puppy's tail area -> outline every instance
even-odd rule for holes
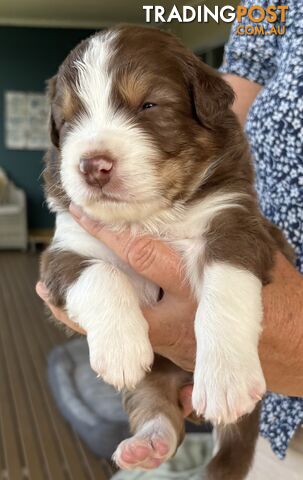
[[[206,476],[207,480],[244,480],[249,472],[254,457],[255,447],[259,431],[259,421],[261,405],[259,403],[254,411],[250,414],[244,417],[235,424],[222,427],[217,427],[215,431],[215,437],[216,444],[215,446],[216,454],[208,465],[206,470],[207,474]]]

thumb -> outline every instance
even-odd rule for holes
[[[71,203],[70,211],[74,218],[86,231],[106,245],[124,261],[130,265],[136,272],[158,285],[167,292],[184,296],[188,296],[189,290],[186,286],[182,265],[182,259],[175,251],[166,244],[147,235],[134,236],[129,230],[117,233],[108,229],[102,224],[90,218],[77,206]]]

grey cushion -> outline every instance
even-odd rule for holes
[[[110,386],[104,383],[90,368],[87,343],[85,339],[74,339],[54,348],[49,355],[48,364],[48,377],[51,390],[61,413],[70,423],[78,434],[97,455],[109,459],[120,442],[129,436],[128,421],[121,404],[121,396]]]

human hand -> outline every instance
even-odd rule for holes
[[[64,310],[51,304],[48,297],[48,291],[44,284],[40,280],[36,285],[36,292],[41,299],[45,302],[55,318],[60,322],[64,324],[72,330],[78,333],[85,335],[86,333],[79,325],[69,319],[68,316]]]

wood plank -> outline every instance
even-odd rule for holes
[[[80,446],[82,445],[77,436],[73,434],[72,430],[68,431],[70,429],[62,429],[60,424],[59,428],[60,430],[60,438],[64,437],[64,449],[63,449],[67,463],[68,468],[72,479],[78,478],[81,479],[87,478],[90,480],[95,480],[91,470],[91,464],[93,465],[98,464],[98,479],[102,480],[103,470],[101,461],[95,459],[93,454],[90,451],[88,461]],[[46,341],[49,346],[57,345],[57,342],[52,343],[50,340],[50,335],[41,335],[36,338],[37,342]],[[53,333],[57,333],[57,329],[53,325],[43,322],[43,327]],[[60,332],[61,341],[66,341],[66,337]],[[41,311],[41,303],[38,299],[39,308]],[[79,446],[78,450],[75,448],[75,444]],[[20,275],[20,280],[22,284],[22,278]],[[47,351],[48,347],[44,349]]]
[[[37,370],[37,359],[33,359],[34,347],[33,342],[29,342],[26,322],[29,317],[29,313],[27,302],[19,302],[26,299],[23,298],[23,289],[17,288],[19,280],[19,276],[13,278],[9,273],[13,267],[9,261],[7,265],[3,270],[3,274],[6,281],[6,287],[10,292],[15,322],[14,329],[18,329],[18,335],[14,335],[17,353],[24,378],[31,378],[31,385],[26,381],[26,391],[29,399],[39,441],[43,462],[46,468],[49,479],[55,478],[59,480],[66,480],[66,476],[62,468],[62,462],[52,430],[49,427],[49,418],[41,408],[36,408],[45,403],[44,390],[45,386],[40,380]]]
[[[7,293],[3,287],[3,282],[1,282],[0,289],[0,303],[4,303],[3,313],[3,317],[0,330],[1,344],[2,349],[6,358],[6,362],[8,369],[9,378],[18,425],[26,466],[30,476],[34,478],[45,478],[45,471],[41,462],[41,454],[39,442],[37,438],[36,433],[33,428],[34,422],[31,413],[31,408],[30,403],[27,397],[25,380],[23,376],[15,344],[12,333],[9,327],[9,323],[14,324],[11,308],[7,308],[10,304],[10,300]]]
[[[101,476],[104,469],[103,467],[105,462],[100,460],[87,450],[83,444],[69,427],[64,422],[60,422],[60,436],[64,436],[65,441],[64,445],[69,465],[72,470],[71,474],[73,479],[79,474],[79,462],[86,465],[88,478],[91,478],[92,473],[91,470],[93,464],[98,479],[102,480]],[[66,340],[66,336],[55,325],[43,319],[38,328],[44,327],[45,331],[45,335],[36,335],[37,344],[43,342],[42,349],[44,352],[50,350],[53,346]],[[37,261],[35,257],[34,268],[22,268],[23,276],[25,271],[30,271],[32,274],[31,278],[34,285],[35,284],[38,276],[38,270]],[[37,315],[43,316],[44,309],[42,303],[38,297],[34,295],[34,301],[30,302],[33,308],[33,303],[37,311]],[[26,263],[32,260],[28,255],[24,257]],[[78,450],[74,448],[77,442],[79,446]],[[28,283],[27,288],[32,288],[29,281]],[[25,296],[30,295],[30,289],[27,294],[25,290]],[[83,453],[85,449],[87,453],[85,457]],[[20,277],[21,284],[23,284],[22,278]],[[34,327],[38,327],[37,321]],[[82,473],[81,480],[84,478]],[[79,456],[79,448],[81,454]]]
[[[7,374],[5,378],[5,369],[1,370],[0,378],[1,384],[0,397],[2,401],[1,424],[3,449],[7,453],[1,465],[0,478],[11,480],[103,480],[111,477],[107,462],[96,457],[88,450],[60,415],[49,392],[46,376],[46,362],[48,353],[54,345],[67,340],[66,336],[53,325],[46,321],[42,303],[35,294],[34,287],[38,274],[38,259],[36,255],[6,252],[0,253],[0,304],[4,306],[4,310],[0,316],[0,344],[2,359],[7,367]],[[8,464],[12,465],[10,471],[3,471],[8,469]],[[12,388],[12,397],[8,396]]]
[[[91,452],[87,448],[80,440],[76,434],[73,441],[78,444],[78,451],[80,451],[82,460],[86,466],[90,479],[92,480],[96,479],[101,480],[111,478],[113,471],[111,467],[107,461],[101,460]],[[59,326],[48,322],[44,322],[43,327],[48,330],[48,334],[42,337],[45,341],[47,338],[52,346],[58,344],[58,340],[57,336],[60,335],[60,340],[66,341],[66,336],[60,330]],[[37,271],[33,276],[32,279],[35,285],[38,277],[38,268]],[[37,307],[40,312],[42,303],[37,296]],[[68,454],[74,454],[75,449],[73,444],[71,449]]]
[[[68,478],[72,480],[85,480],[89,478],[75,446],[75,442],[72,431],[67,427],[60,417],[59,413],[54,406],[51,409],[49,395],[44,405],[48,411],[48,418],[52,423],[56,431],[56,442],[60,449],[63,461],[64,468],[68,474]],[[31,308],[31,312],[28,312],[27,320],[31,328],[33,338],[31,342],[37,365],[42,366],[39,370],[40,380],[44,385],[43,391],[48,392],[48,386],[45,375],[46,369],[46,355],[56,343],[49,342],[49,335],[44,333],[44,329],[50,328],[55,330],[54,326],[47,324],[44,320],[43,315],[40,316],[39,322],[33,321],[33,309]],[[24,296],[23,303],[26,307],[26,299],[33,295],[33,286],[29,282],[25,285],[25,269],[18,268],[18,278],[21,285],[24,285],[24,289],[20,293]],[[60,337],[61,341],[67,339],[62,335]],[[39,306],[40,314],[42,314],[42,309],[40,304]],[[32,308],[34,302],[31,300],[31,306]],[[62,422],[57,422],[59,417]],[[40,351],[36,348],[40,345]],[[37,320],[36,314],[34,317]]]
[[[91,480],[106,480],[110,477],[107,475],[102,467],[102,461],[97,457],[89,452],[86,446],[82,443],[78,437],[76,438],[78,445],[78,449],[80,452],[83,460],[85,464]]]
[[[0,387],[1,385],[0,392],[1,438],[1,447],[0,451],[1,459],[1,467],[0,471],[5,472],[8,478],[19,480],[22,478],[22,467],[24,464],[24,459],[22,449],[20,443],[18,427],[16,421],[16,414],[9,382],[6,363],[2,348],[0,348]]]

